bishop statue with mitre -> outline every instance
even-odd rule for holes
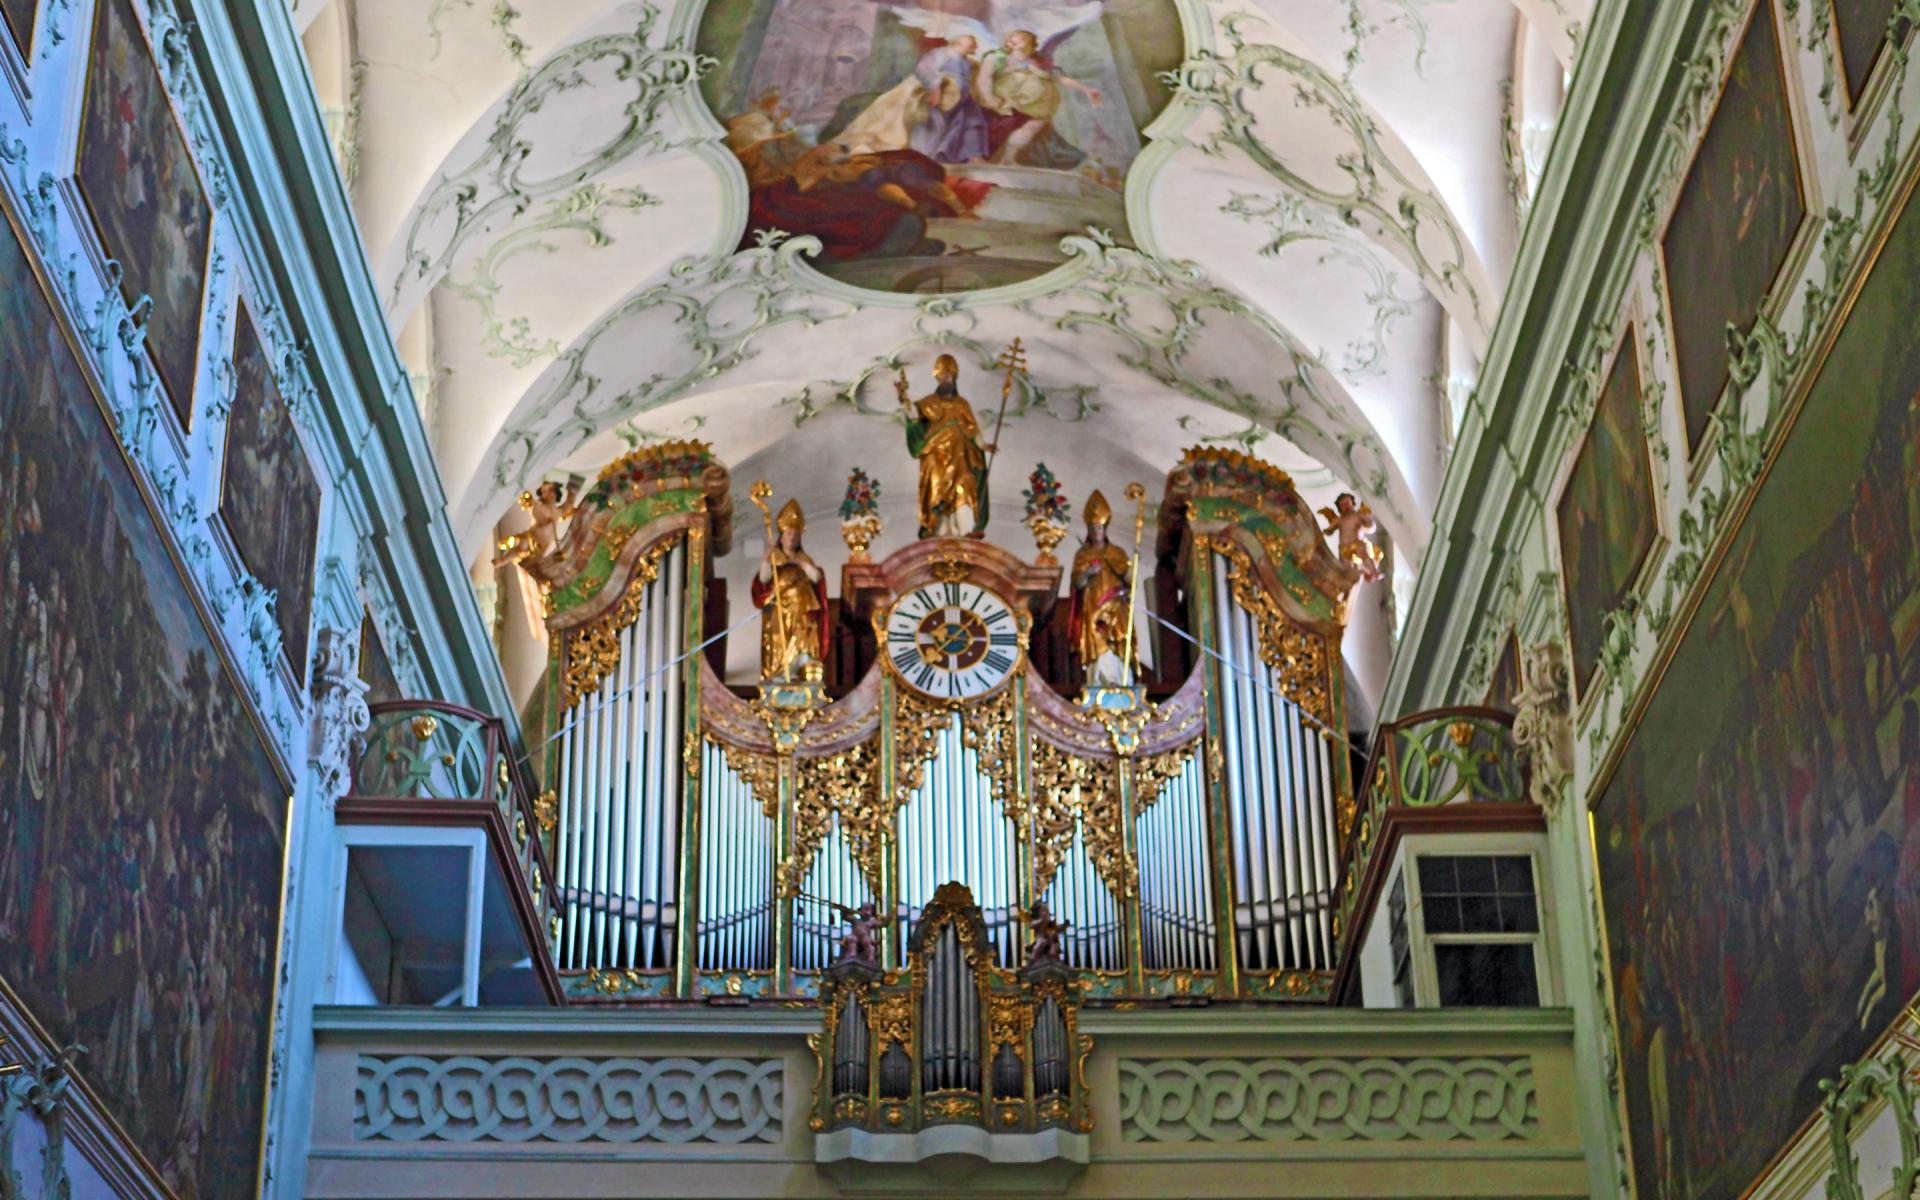
[[[909,400],[904,370],[895,384],[906,416],[908,450],[919,462],[919,537],[981,536],[987,521],[987,453],[994,448],[981,442],[981,430],[970,403],[957,391],[958,364],[954,356],[943,354],[934,361],[935,391],[916,402]]]
[[[1088,686],[1124,686],[1131,682],[1130,669],[1135,658],[1130,625],[1130,561],[1127,554],[1108,540],[1107,529],[1113,511],[1102,493],[1095,489],[1085,505],[1086,536],[1071,565],[1072,606],[1070,612],[1069,635],[1078,653]]]
[[[797,501],[790,499],[777,515],[777,535],[751,583],[751,600],[762,609],[762,678],[791,678],[792,667],[824,662],[828,610],[824,572],[805,551],[801,543],[806,521]]]

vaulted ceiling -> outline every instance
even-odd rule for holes
[[[294,0],[318,94],[329,116],[368,257],[420,396],[462,544],[477,558],[520,490],[560,469],[589,473],[633,444],[693,435],[711,443],[744,489],[762,475],[825,523],[854,465],[881,480],[887,543],[910,536],[914,468],[904,451],[891,378],[904,363],[921,393],[933,355],[953,351],[978,409],[1000,401],[991,360],[1017,335],[1028,346],[1031,380],[1009,403],[994,496],[995,536],[1014,542],[1026,472],[1044,459],[1077,501],[1093,488],[1157,481],[1190,443],[1226,441],[1283,465],[1315,504],[1352,489],[1370,502],[1398,548],[1398,572],[1409,576],[1427,540],[1449,432],[1449,402],[1470,385],[1501,299],[1528,193],[1585,15],[1581,0],[1100,0],[1109,11],[1160,3],[1177,9],[1185,40],[1124,182],[1124,230],[1069,237],[1059,267],[1009,286],[929,295],[867,290],[827,274],[807,238],[742,242],[749,218],[747,178],[702,90],[702,77],[731,69],[727,46],[701,41],[702,0],[430,0],[426,5],[354,0]],[[1047,6],[1044,0],[944,0],[954,4]],[[900,7],[900,0],[834,0],[842,6]]]

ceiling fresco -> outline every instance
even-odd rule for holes
[[[1425,547],[1454,415],[1471,388],[1516,245],[1530,186],[1586,13],[1580,0],[438,0],[419,6],[351,0],[291,0],[393,334],[412,373],[464,549],[478,562],[520,490],[557,473],[588,473],[633,444],[692,435],[710,441],[744,490],[758,476],[828,519],[854,466],[880,482],[887,541],[910,533],[913,484],[891,380],[902,366],[920,383],[936,354],[955,353],[975,407],[999,404],[993,359],[1019,336],[1032,371],[1009,395],[991,536],[1019,545],[1020,481],[1044,460],[1074,497],[1160,479],[1190,443],[1229,443],[1284,466],[1316,505],[1353,490],[1378,512],[1404,583]]]
[[[1170,0],[946,0],[926,6],[864,0],[708,0],[696,48],[715,63],[702,77],[701,92],[747,176],[750,209],[742,246],[772,231],[816,237],[823,243],[816,261],[823,273],[857,286],[920,294],[967,292],[1029,280],[1066,262],[1060,239],[1097,228],[1130,245],[1124,189],[1147,126],[1170,97],[1161,75],[1178,67],[1184,46],[1179,14]]]

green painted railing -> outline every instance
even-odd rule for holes
[[[1359,808],[1343,857],[1342,881],[1337,913],[1336,938],[1348,941],[1363,881],[1374,853],[1389,808],[1430,808],[1455,804],[1520,804],[1528,802],[1528,778],[1512,733],[1513,716],[1504,710],[1481,706],[1453,706],[1422,711],[1379,726],[1374,751],[1359,791]]]

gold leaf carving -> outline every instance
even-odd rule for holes
[[[579,629],[571,631],[564,637],[566,658],[563,676],[563,707],[571,709],[584,696],[591,694],[620,661],[619,634],[638,619],[643,610],[646,587],[657,578],[659,562],[680,540],[682,533],[673,533],[647,549],[635,564],[633,574],[625,595],[609,613]]]
[[[1031,839],[1035,895],[1043,894],[1071,847],[1077,826],[1091,863],[1117,900],[1130,896],[1137,873],[1136,865],[1125,851],[1116,760],[1089,758],[1070,754],[1037,739],[1033,748],[1033,804]]]
[[[1275,599],[1260,582],[1247,550],[1229,537],[1212,538],[1212,549],[1228,560],[1230,584],[1235,602],[1253,617],[1258,631],[1260,658],[1274,671],[1278,689],[1312,716],[1329,725],[1334,722],[1329,684],[1329,652],[1327,639],[1296,624],[1282,610]]]
[[[1184,744],[1158,754],[1137,757],[1134,766],[1134,809],[1136,818],[1149,810],[1158,799],[1165,785],[1181,774],[1200,746],[1202,738],[1196,737]]]
[[[775,756],[744,749],[721,740],[708,733],[706,737],[707,742],[720,748],[727,765],[746,782],[767,819],[777,819],[779,805],[778,782],[778,763]]]
[[[878,736],[836,754],[795,760],[796,779],[793,824],[793,851],[780,868],[778,883],[782,897],[796,896],[833,822],[837,816],[853,857],[875,894],[880,894],[880,852],[888,835],[894,806],[882,804],[878,786]]]

